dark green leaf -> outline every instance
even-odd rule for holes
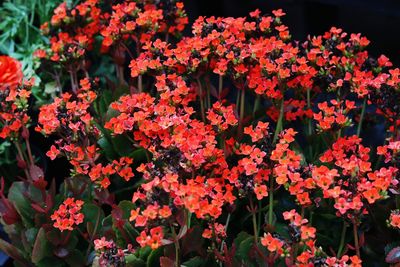
[[[38,233],[33,247],[32,254],[31,258],[33,263],[37,263],[47,256],[51,255],[50,247],[46,238],[46,236],[44,228],[40,228]]]
[[[146,265],[145,261],[137,257],[133,254],[130,254],[125,257],[126,265],[126,267],[145,267]]]
[[[206,260],[198,256],[197,256],[193,258],[192,258],[189,260],[183,263],[182,262],[182,266],[187,267],[200,267],[205,266]]]
[[[161,258],[164,254],[164,250],[163,247],[160,247],[155,250],[152,250],[149,256],[148,255],[146,266],[149,267],[160,267],[160,256]]]

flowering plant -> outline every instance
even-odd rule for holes
[[[400,105],[400,71],[383,55],[376,60],[367,53],[368,40],[359,34],[348,34],[334,27],[321,36],[313,36],[302,42],[292,40],[288,27],[283,24],[284,11],[275,9],[270,16],[257,10],[242,18],[199,17],[192,25],[192,36],[183,36],[182,31],[188,22],[183,4],[174,0],[162,1],[111,1],[85,0],[72,7],[65,2],[56,8],[50,21],[40,28],[50,38],[50,45],[36,51],[34,56],[42,62],[38,73],[43,80],[54,79],[61,91],[51,102],[41,105],[36,115],[30,97],[31,80],[22,80],[17,63],[7,57],[5,67],[0,66],[1,103],[0,108],[0,137],[14,144],[19,176],[10,184],[2,182],[0,190],[0,212],[11,242],[1,241],[0,247],[23,266],[88,266],[360,266],[364,264],[400,263],[399,231]],[[30,135],[41,133],[49,143],[45,156],[32,150]],[[47,175],[45,162],[61,161],[70,169],[58,172],[55,180]],[[377,134],[371,130],[375,120],[386,126],[384,139],[370,142]]]

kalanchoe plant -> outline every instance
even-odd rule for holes
[[[0,241],[0,248],[11,256],[18,266],[349,266],[396,264],[400,263],[399,242],[400,215],[399,161],[400,149],[399,71],[384,54],[376,60],[367,53],[368,40],[359,34],[348,34],[334,27],[321,36],[310,36],[304,42],[292,40],[288,27],[283,24],[284,13],[281,9],[265,15],[257,10],[242,18],[200,17],[192,24],[192,35],[183,36],[182,31],[188,22],[183,4],[173,0],[100,1],[86,0],[73,5],[63,3],[55,9],[50,21],[40,27],[50,40],[50,45],[34,52],[41,63],[38,73],[44,81],[54,81],[61,90],[49,103],[40,105],[37,117],[30,94],[33,81],[23,80],[18,62],[8,57],[0,57],[0,137],[14,145],[18,176],[2,180],[0,190],[0,213],[10,241]],[[384,122],[385,136],[378,146],[371,145],[367,138],[377,136],[365,122],[367,116]],[[30,133],[41,133],[49,143],[45,159],[32,151]],[[50,177],[44,166],[62,158],[70,170],[57,172],[57,178]]]

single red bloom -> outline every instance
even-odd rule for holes
[[[23,75],[20,62],[13,58],[8,56],[0,56],[0,91],[2,91],[9,87],[9,88],[14,89],[15,89],[18,84],[22,81],[23,77]]]

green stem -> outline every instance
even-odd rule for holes
[[[367,100],[367,98],[365,98],[363,102],[362,110],[361,113],[359,123],[357,129],[357,136],[359,137],[361,132],[363,120],[364,118],[366,106]]]
[[[142,75],[139,75],[138,78],[138,91],[141,93],[143,90],[143,86]],[[140,48],[139,41],[137,41],[136,44],[136,54],[137,58],[139,57],[141,53]]]
[[[219,75],[219,92],[218,99],[220,100],[221,95],[223,87],[223,76],[221,75]]]
[[[283,123],[284,109],[284,99],[283,97],[280,106],[280,112],[276,127],[273,139],[273,143],[275,144],[278,138],[279,134],[282,130]]]
[[[357,225],[354,221],[353,223],[353,227],[354,243],[356,251],[356,255],[357,255],[359,259],[360,257],[360,251],[358,235]]]
[[[254,235],[254,240],[256,244],[258,241],[258,236],[257,221],[256,214],[253,202],[252,197],[250,197],[250,207],[252,214],[252,219]]]
[[[308,88],[307,91],[307,108],[311,110],[311,95],[310,88]],[[312,135],[312,118],[310,118],[308,122],[308,131],[309,135]]]
[[[190,229],[191,225],[191,221],[192,213],[191,212],[187,210],[187,228]]]
[[[239,112],[239,104],[240,98],[240,94],[238,91],[236,98],[236,110],[238,114]]]
[[[257,223],[258,234],[261,230],[261,225],[262,217],[261,219],[262,211],[262,202],[260,199],[258,202],[258,216],[257,220],[258,224]]]
[[[253,118],[260,105],[261,99],[260,95],[257,95],[256,98],[255,103],[253,109]]]
[[[341,137],[342,129],[340,129],[338,130],[337,139],[339,139]]]
[[[272,177],[270,177],[270,184],[269,197],[269,201],[268,220],[268,224],[271,226],[273,223],[273,203],[274,199],[273,195],[274,191],[274,181]]]
[[[200,79],[198,78],[197,77],[197,82],[199,87],[199,91],[200,103],[201,111],[202,121],[204,122],[206,121],[205,116],[205,111],[203,99],[203,91]]]
[[[396,195],[395,197],[396,209],[400,209],[400,195]]]
[[[125,84],[124,71],[123,66],[119,65],[120,64],[115,64],[117,78],[120,85],[124,85]],[[140,77],[141,79],[141,76]],[[139,84],[138,85],[139,87]]]
[[[239,133],[242,133],[243,127],[243,123],[245,108],[245,89],[243,88],[241,92],[240,103],[240,114],[239,129]]]
[[[93,241],[97,232],[98,227],[100,222],[100,212],[98,212],[96,220],[94,229],[92,234],[90,238],[89,244],[85,255],[86,255],[85,258],[88,258],[90,252],[91,246],[92,248]]]
[[[177,239],[177,235],[175,231],[175,229],[172,225],[172,230],[175,246],[175,265],[176,267],[180,267],[179,255],[180,251],[179,240]]]
[[[311,92],[310,88],[307,88],[307,107],[310,111],[311,109]],[[312,124],[312,118],[309,118],[308,121],[308,133],[310,140],[313,133]],[[310,156],[312,159],[313,157],[313,151],[312,144],[309,144]]]
[[[347,228],[347,224],[344,220],[343,222],[343,225],[341,235],[339,247],[337,254],[337,258],[341,258],[341,256],[343,252],[345,240],[346,232]]]
[[[73,93],[76,94],[77,91],[79,86],[77,79],[77,76],[76,71],[71,69],[69,72],[70,72],[71,85],[72,89],[71,87]]]
[[[208,111],[211,107],[211,101],[210,88],[209,86],[206,86],[207,94],[207,109]],[[208,83],[206,84],[208,85]]]
[[[225,232],[226,234],[228,229],[231,216],[231,213],[228,213],[228,214],[225,225]],[[222,252],[224,247],[225,241],[224,239],[221,244],[220,251]]]

